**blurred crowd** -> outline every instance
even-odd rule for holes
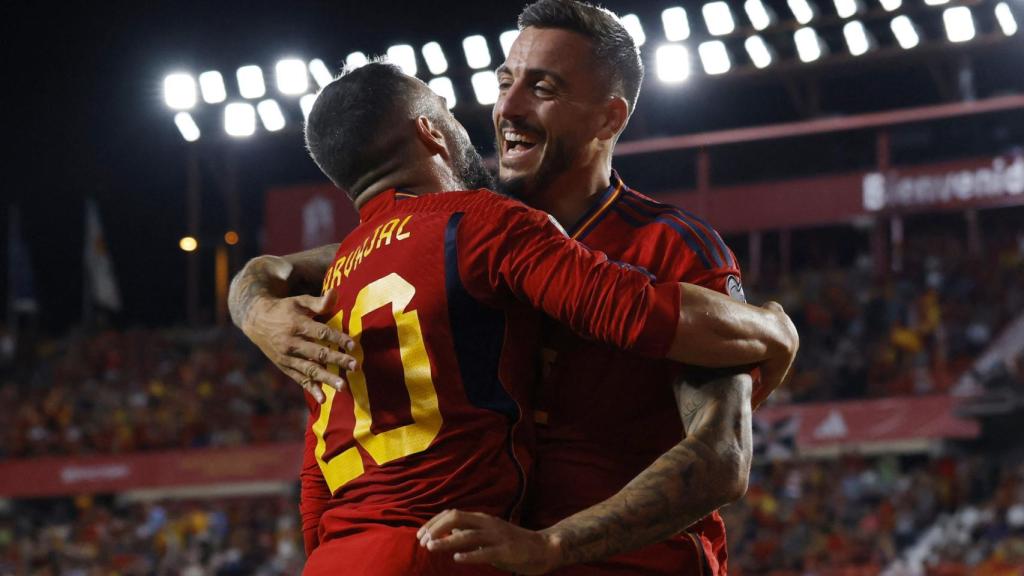
[[[988,346],[1006,324],[1024,313],[1024,233],[995,236],[982,254],[969,254],[963,238],[948,234],[908,237],[899,270],[883,279],[874,278],[870,257],[862,257],[851,267],[810,267],[764,291],[765,298],[778,300],[792,316],[802,338],[793,381],[776,395],[775,402],[836,400],[857,398],[942,393],[952,391],[957,379]],[[1024,361],[1017,356],[1006,366],[1009,376],[1024,384]]]
[[[255,575],[260,576],[294,575],[300,573],[304,560],[297,508],[291,497],[264,497],[189,502],[119,503],[109,499],[82,497],[72,500],[16,503],[0,515],[0,576],[132,576],[136,575],[225,576]]]
[[[41,345],[32,370],[0,384],[0,458],[17,458],[59,454],[120,453],[133,451],[232,445],[302,439],[307,411],[299,388],[277,371],[233,330],[183,331],[134,330],[123,332],[107,331],[95,335],[74,337]]]
[[[838,462],[777,462],[754,467],[747,496],[724,510],[730,545],[730,574],[736,576],[877,575],[890,566],[892,576],[927,573],[936,576],[1024,576],[1024,465],[1000,465],[997,460],[973,456],[902,462],[894,456],[871,459],[848,457]],[[970,517],[969,529],[948,529],[923,550],[920,566],[912,566],[902,558],[939,519],[965,515]]]

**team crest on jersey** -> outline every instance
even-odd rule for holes
[[[745,303],[747,302],[744,291],[740,279],[734,275],[730,275],[726,280],[726,288],[729,296],[738,301]]]

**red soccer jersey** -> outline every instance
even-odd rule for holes
[[[360,367],[348,375],[348,389],[340,394],[323,385],[327,400],[321,407],[307,395],[310,416],[302,481],[303,529],[308,551],[320,543],[382,527],[418,526],[446,508],[456,508],[513,518],[523,494],[531,427],[523,425],[523,414],[529,414],[527,393],[537,373],[539,309],[592,338],[654,357],[663,357],[671,343],[678,316],[678,284],[652,285],[650,275],[616,264],[570,240],[545,214],[488,191],[437,193],[417,197],[392,190],[371,200],[360,210],[361,224],[342,243],[324,281],[324,290],[340,285],[328,324],[351,335],[358,344],[352,353]]]
[[[672,386],[679,373],[679,366],[665,360],[653,361],[577,337],[553,324],[545,329],[544,383],[537,399],[537,448],[531,488],[524,512],[524,523],[532,527],[544,527],[610,497],[682,438],[684,434]],[[614,172],[611,185],[569,234],[592,249],[606,253],[611,259],[646,269],[660,281],[690,282],[742,298],[739,267],[732,253],[712,227],[695,216],[646,197],[626,187]],[[571,567],[558,574],[680,574],[725,573],[726,556],[724,524],[716,511],[690,531],[665,542],[594,565]],[[631,393],[620,393],[626,385]]]

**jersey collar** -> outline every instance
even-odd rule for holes
[[[366,202],[359,210],[360,222],[365,222],[393,207],[398,200],[416,196],[400,189],[390,189],[378,194]]]
[[[613,203],[618,199],[625,187],[623,182],[616,171],[612,169],[610,185],[603,193],[599,194],[585,214],[567,231],[570,237],[577,240],[581,239],[593,229],[603,218],[610,209]]]

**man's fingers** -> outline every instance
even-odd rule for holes
[[[297,315],[290,330],[291,335],[302,337],[308,339],[314,339],[335,344],[341,349],[351,351],[354,347],[354,342],[349,336],[338,331],[325,324],[302,315]]]
[[[501,549],[496,546],[489,546],[470,551],[455,553],[453,557],[456,562],[468,564],[479,564],[483,563],[494,564],[501,564],[504,560],[501,555]]]
[[[428,540],[426,548],[433,552],[463,552],[475,550],[481,547],[489,546],[498,543],[497,535],[488,530],[456,530],[449,535],[441,538]]]
[[[302,374],[307,379],[315,383],[325,383],[340,391],[345,386],[345,381],[340,377],[331,373],[323,367],[313,362],[299,358],[288,356],[281,359],[282,364]]]
[[[356,369],[356,360],[351,356],[332,349],[322,344],[295,338],[289,345],[286,351],[287,355],[311,361],[323,366],[330,364],[336,365],[345,370],[352,371]]]
[[[318,404],[322,404],[326,401],[326,396],[321,388],[320,384],[307,377],[300,372],[290,368],[282,367],[282,371],[290,378],[300,385],[303,389],[311,395]]]
[[[422,539],[437,539],[448,534],[454,530],[466,530],[477,529],[485,527],[488,516],[484,514],[468,512],[457,510],[448,510],[438,515],[424,526],[420,533]]]

